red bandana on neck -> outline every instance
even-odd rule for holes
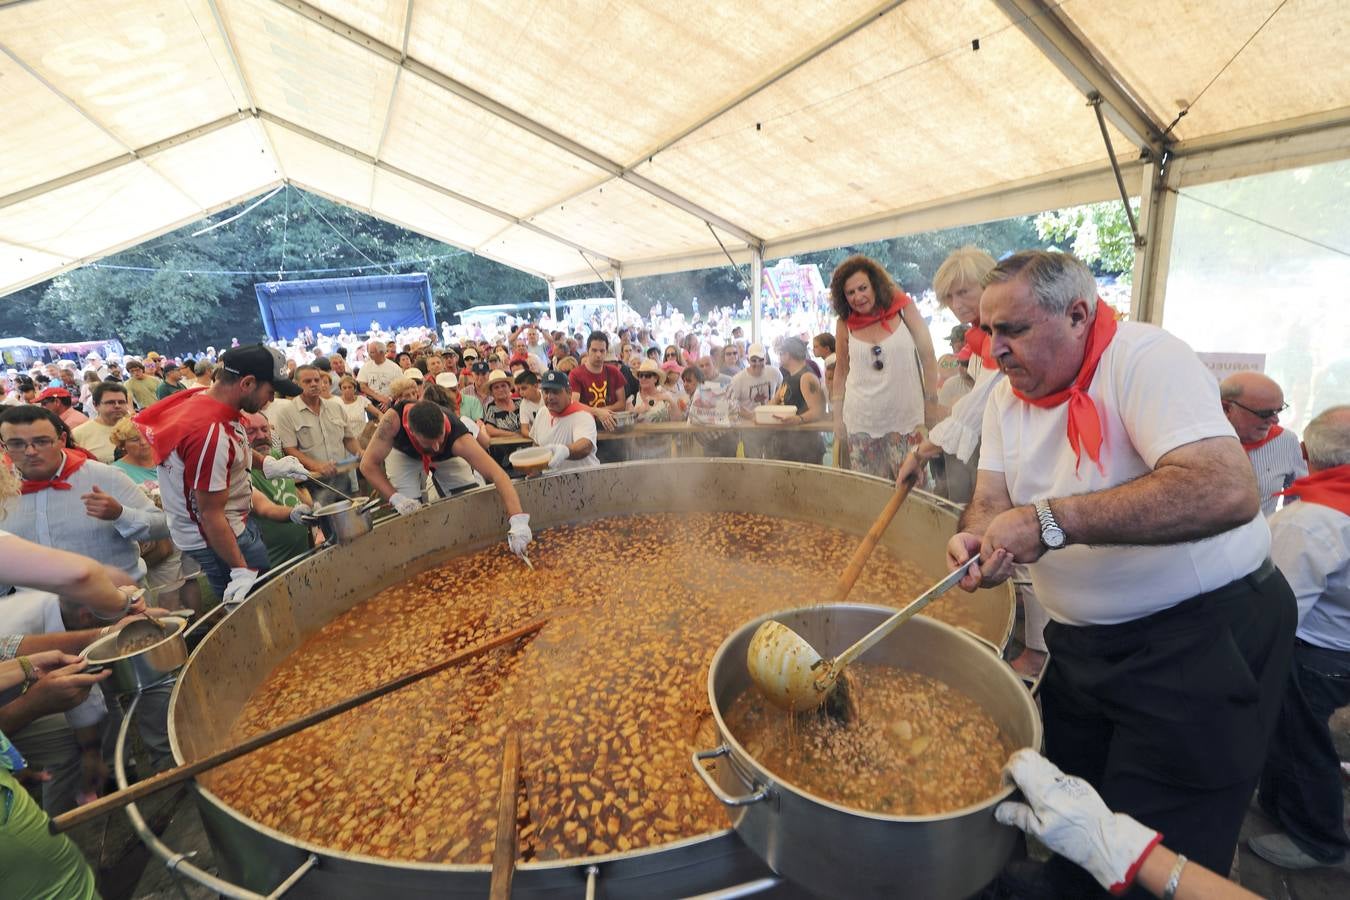
[[[591,408],[573,400],[559,415],[553,415],[550,411],[551,422],[555,424],[560,419],[577,412],[587,411]]]
[[[1277,492],[1276,496],[1296,496],[1300,501],[1328,506],[1350,516],[1350,464],[1344,464],[1297,479],[1285,491]]]
[[[1242,443],[1242,446],[1245,451],[1251,452],[1267,444],[1283,433],[1284,429],[1278,425],[1274,425],[1270,429],[1266,437],[1258,441],[1250,443]]]
[[[63,462],[55,475],[49,480],[23,480],[21,486],[21,494],[26,495],[50,488],[56,490],[72,490],[72,485],[66,480],[88,461],[88,456],[82,453],[73,453],[67,450],[63,450]]]
[[[1117,324],[1113,310],[1098,297],[1095,316],[1086,338],[1083,361],[1073,382],[1065,389],[1038,399],[1028,398],[1014,388],[1013,393],[1021,400],[1039,408],[1052,408],[1068,401],[1067,438],[1075,453],[1077,470],[1084,451],[1104,475],[1104,469],[1100,460],[1101,447],[1104,439],[1101,413],[1096,404],[1087,394],[1101,358],[1117,331]]]
[[[999,368],[993,357],[991,351],[992,344],[990,336],[980,328],[979,320],[977,319],[969,325],[964,338],[964,348],[969,351],[966,358],[970,356],[976,356],[981,360],[985,369],[993,370]]]
[[[850,331],[855,331],[873,324],[881,323],[887,332],[893,332],[894,328],[889,324],[889,320],[899,314],[901,310],[912,303],[911,298],[902,290],[896,288],[893,294],[892,301],[888,308],[878,311],[876,304],[872,313],[864,313],[851,312],[845,321]]]
[[[430,474],[432,459],[425,451],[409,426],[408,414],[414,403],[407,403],[402,412],[402,426],[411,446],[419,455],[422,463],[424,475]],[[443,414],[447,440],[451,431],[451,424],[448,417]]]

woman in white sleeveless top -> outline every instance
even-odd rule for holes
[[[928,329],[913,302],[875,261],[859,254],[846,259],[832,274],[830,289],[832,305],[836,314],[836,370],[834,382],[835,441],[848,443],[849,468],[893,480],[908,449],[920,439],[919,427],[936,421],[937,363]]]

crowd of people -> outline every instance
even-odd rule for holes
[[[1153,326],[1119,321],[1085,265],[1067,254],[1028,251],[1001,260],[971,246],[954,251],[933,275],[935,300],[958,327],[935,349],[928,314],[873,260],[854,255],[831,275],[828,313],[800,310],[754,341],[723,312],[689,324],[673,310],[636,324],[509,322],[498,335],[419,329],[391,335],[299,335],[293,343],[238,346],[192,358],[87,359],[11,376],[0,419],[2,529],[0,576],[0,660],[20,660],[25,693],[0,693],[0,750],[52,776],[34,787],[44,812],[55,815],[106,788],[109,705],[73,653],[138,616],[242,602],[263,573],[317,546],[314,507],[372,488],[401,516],[480,484],[496,487],[508,550],[524,557],[533,538],[510,453],[528,443],[545,449],[554,472],[670,454],[670,429],[629,427],[687,422],[700,454],[842,465],[901,484],[921,478],[966,508],[947,552],[969,591],[1013,579],[1026,616],[1025,651],[1013,664],[1027,675],[1041,672],[1046,754],[1011,767],[1031,806],[1009,806],[999,818],[1042,835],[1061,856],[1005,877],[1010,896],[1082,896],[1139,883],[1153,892],[1212,896],[1229,864],[1253,793],[1282,830],[1252,840],[1255,853],[1290,869],[1338,863],[1345,855],[1338,763],[1327,720],[1350,696],[1350,407],[1323,410],[1300,437],[1280,427],[1281,386],[1258,372],[1238,373],[1218,384],[1184,343]],[[1117,832],[1120,841],[1086,848],[1054,836],[1054,815]],[[50,879],[63,885],[87,884],[82,861],[52,838]],[[141,728],[159,763],[169,759],[162,722]],[[0,860],[8,865],[17,847],[0,829]],[[0,792],[27,792],[0,770]],[[1070,775],[1092,790],[1064,793]]]

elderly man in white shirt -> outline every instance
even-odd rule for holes
[[[1279,414],[1287,408],[1281,387],[1272,379],[1258,372],[1248,371],[1231,374],[1220,383],[1220,397],[1224,413],[1232,424],[1256,474],[1263,513],[1268,517],[1274,514],[1279,504],[1282,492],[1296,479],[1308,474],[1298,436],[1278,424]]]
[[[1285,491],[1299,498],[1271,516],[1272,558],[1290,582],[1298,604],[1298,624],[1291,671],[1261,782],[1260,803],[1283,831],[1250,839],[1251,850],[1274,864],[1294,869],[1340,864],[1350,847],[1345,830],[1339,759],[1328,722],[1333,712],[1350,703],[1350,405],[1329,408],[1314,419],[1304,432],[1303,443],[1310,474],[1293,482]]]
[[[1109,807],[1165,834],[1170,848],[1218,872],[1229,868],[1248,803],[1258,782],[1288,672],[1297,606],[1288,584],[1269,560],[1270,532],[1260,511],[1255,477],[1219,404],[1217,384],[1188,346],[1160,329],[1137,323],[1117,323],[1086,266],[1068,254],[1029,251],[1007,258],[991,271],[981,298],[981,326],[991,338],[991,353],[1006,377],[990,394],[981,429],[981,456],[974,494],[947,549],[953,569],[981,555],[961,584],[967,591],[1005,581],[1015,564],[1028,564],[1038,598],[1052,619],[1044,634],[1052,659],[1041,688],[1046,754],[1057,766],[1092,783]],[[1057,856],[1037,871],[1038,888],[1058,896],[1105,896],[1099,886],[1074,865]],[[1123,893],[1137,868],[1133,866],[1114,893]]]
[[[571,388],[567,375],[552,369],[546,373],[540,384],[544,407],[538,411],[531,426],[530,435],[536,445],[548,448],[552,454],[550,468],[556,471],[592,467],[600,465],[596,452],[597,442],[596,420],[587,407],[572,399]]]
[[[0,440],[23,480],[21,495],[4,502],[4,526],[9,532],[42,545],[81,553],[142,580],[147,569],[140,555],[139,542],[169,537],[166,515],[121,471],[63,447],[57,418],[47,410],[27,405],[6,410],[0,417]]]

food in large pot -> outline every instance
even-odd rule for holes
[[[857,735],[906,723],[894,736],[902,751],[887,758],[913,757],[915,765],[924,765],[921,758],[968,759],[954,771],[928,773],[939,781],[930,795],[906,780],[890,785],[883,778],[865,786],[840,783],[857,760],[831,760],[825,753],[784,753],[769,747],[769,765],[742,738],[764,751],[764,728],[747,726],[746,693],[756,691],[744,663],[750,639],[763,618],[747,623],[727,637],[709,668],[707,686],[721,745],[695,755],[694,766],[729,811],[738,834],[774,871],[822,896],[864,898],[903,895],[935,900],[970,897],[995,877],[1012,852],[1017,831],[996,823],[992,809],[1012,792],[995,778],[996,767],[1012,749],[1040,746],[1040,717],[1032,699],[1012,670],[977,641],[940,622],[918,615],[870,650],[867,665],[905,670],[915,676],[910,683],[929,695],[911,698],[914,710],[940,699],[944,707],[926,721],[928,744],[915,747],[914,718],[895,697],[862,704],[860,720],[847,727]],[[892,613],[891,608],[850,604],[804,608],[772,614],[828,657],[837,654]],[[909,806],[933,811],[896,814],[874,810]],[[872,790],[894,794],[862,800],[859,793]],[[828,770],[803,771],[803,763]]]
[[[860,533],[890,497],[893,487],[880,479],[815,467],[723,460],[664,460],[535,478],[518,486],[538,536],[534,576],[502,548],[505,522],[494,490],[475,490],[406,518],[389,520],[346,548],[320,553],[278,576],[226,619],[200,646],[180,678],[171,713],[171,736],[179,759],[195,760],[247,732],[453,652],[543,612],[551,623],[517,655],[499,650],[485,666],[427,682],[439,686],[405,707],[397,694],[372,704],[369,719],[344,714],[326,738],[351,751],[350,757],[292,737],[295,764],[256,753],[236,784],[219,782],[237,808],[206,786],[199,791],[203,819],[226,873],[256,890],[269,891],[312,852],[320,861],[287,896],[364,897],[390,887],[401,897],[482,896],[489,880],[483,854],[500,752],[490,741],[508,721],[525,729],[523,824],[535,823],[514,881],[517,891],[579,896],[593,863],[605,897],[689,896],[768,874],[726,825],[725,815],[692,780],[684,756],[700,727],[710,736],[702,677],[719,640],[745,617],[825,594]],[[939,575],[955,515],[939,502],[916,495],[884,537],[881,546],[915,566],[904,574],[911,592]],[[746,512],[770,525],[744,537],[702,526],[724,561],[749,557],[762,563],[736,574],[742,600],[727,600],[730,585],[695,547],[699,514]],[[1014,607],[1009,589],[951,598],[951,614],[996,645],[1006,641]],[[639,525],[635,534],[588,553],[569,553],[560,540],[607,518],[593,533]],[[352,805],[333,818],[315,788],[332,789],[341,770],[368,790],[346,794]],[[834,527],[832,559],[807,551],[808,522]],[[561,703],[532,699],[550,697],[549,677],[562,678],[563,664],[580,666]],[[618,654],[591,660],[565,650],[577,638]],[[290,805],[271,801],[269,780],[290,788],[310,778]],[[591,782],[603,737],[612,788]],[[448,761],[442,743],[470,754],[472,767],[435,768]],[[636,509],[687,514],[615,521]],[[397,744],[394,765],[381,765],[381,739]],[[522,589],[538,576],[544,598],[529,600]],[[659,564],[663,545],[685,561]],[[323,648],[329,648],[302,666],[308,647]],[[602,553],[615,576],[597,572]],[[615,723],[636,716],[637,730]]]

